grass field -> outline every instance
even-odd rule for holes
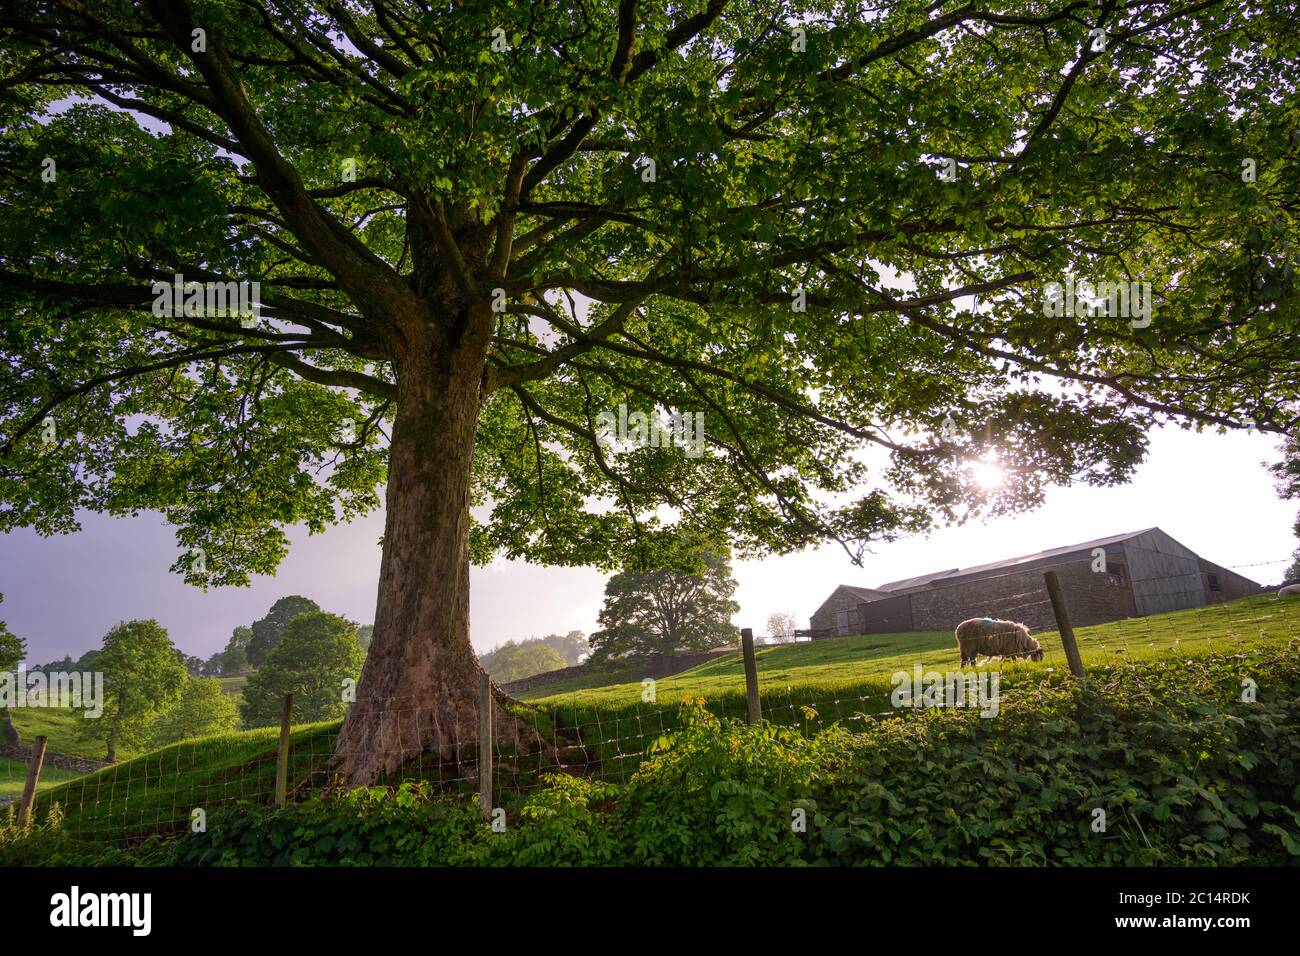
[[[1118,654],[1136,658],[1185,651],[1191,653],[1204,643],[1222,649],[1224,642],[1284,641],[1300,635],[1300,601],[1281,602],[1271,594],[1224,604],[1076,629],[1076,635],[1085,663],[1112,662]],[[760,648],[756,652],[760,686],[774,693],[782,687],[825,687],[828,692],[885,679],[898,670],[909,670],[918,663],[927,668],[958,669],[959,657],[951,631],[848,637]],[[656,693],[660,703],[687,695],[713,698],[743,691],[743,665],[739,652],[656,682]],[[622,706],[640,701],[643,689],[640,678],[596,687],[585,677],[536,689],[520,697],[550,707],[583,706]],[[1042,663],[1018,662],[1006,666],[1022,671],[1065,666],[1065,656],[1055,632],[1037,635],[1046,652]]]
[[[953,634],[936,632],[848,637],[757,649],[756,655],[763,717],[777,723],[796,726],[810,733],[837,721],[852,726],[854,722],[897,713],[891,706],[892,674],[919,666],[926,670],[958,671],[959,657]],[[676,706],[683,697],[704,697],[715,715],[736,718],[745,716],[743,665],[739,652],[656,682],[654,701],[642,700],[645,689],[639,680],[567,691],[563,684],[539,688],[529,701],[540,709],[532,716],[541,733],[579,735],[606,778],[624,781],[665,734],[677,727]],[[1238,648],[1245,650],[1283,643],[1300,636],[1300,601],[1281,602],[1271,594],[1234,602],[1078,629],[1076,634],[1085,666],[1174,655],[1195,656]],[[1068,668],[1057,633],[1038,634],[1045,651],[1042,662],[1010,661],[1001,665],[1001,694],[1012,700],[1017,685],[1062,677]]]
[[[0,799],[21,796],[27,775],[27,766],[25,762],[5,757],[0,757]],[[75,779],[80,775],[76,772],[47,766],[42,771],[38,792],[54,787],[62,783]]]
[[[209,810],[238,799],[266,803],[273,793],[277,731],[268,727],[177,744],[41,792],[38,809],[57,799],[63,808],[68,832],[94,839],[132,840],[137,835],[184,827],[194,807]],[[843,638],[760,649],[758,658],[763,717],[810,733],[838,720],[851,728],[875,715],[900,713],[889,707],[890,675],[918,664],[927,669],[956,671],[959,661],[952,635],[935,633]],[[606,779],[625,780],[677,725],[678,703],[685,696],[707,698],[710,712],[726,718],[744,715],[743,669],[738,655],[719,659],[656,683],[657,701],[643,702],[640,681],[554,693],[532,702],[537,709],[525,711],[543,733],[571,740],[579,734],[591,761],[584,769]],[[1239,651],[1245,654],[1300,637],[1300,602],[1280,603],[1270,595],[1227,604],[1081,629],[1077,634],[1086,666],[1164,657],[1193,657]],[[1001,672],[1003,705],[1014,706],[1016,686],[1066,679],[1064,655],[1055,634],[1039,635],[1047,654],[1042,662],[1005,662]],[[304,780],[327,759],[338,722],[294,727],[291,751],[291,784]],[[503,794],[529,777],[526,768],[515,778],[508,757],[497,768]]]
[[[49,738],[47,747],[50,752],[103,760],[105,756],[105,742],[77,740],[76,733],[78,725],[74,709],[61,707],[25,707],[12,710],[14,724],[21,734],[24,745],[30,744],[38,736],[44,735]],[[129,748],[118,747],[119,760],[136,756],[140,752]]]
[[[251,676],[251,673],[227,677],[218,677],[223,691],[226,695],[239,696],[242,694],[242,690]]]

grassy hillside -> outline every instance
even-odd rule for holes
[[[758,649],[756,654],[763,716],[776,723],[798,727],[808,734],[838,721],[857,726],[874,715],[891,715],[892,674],[919,666],[926,670],[958,671],[960,660],[952,633],[913,633],[840,638]],[[640,680],[558,694],[553,687],[541,688],[532,702],[541,710],[532,717],[543,732],[579,734],[602,777],[625,781],[664,734],[678,727],[676,706],[684,697],[705,698],[715,715],[738,718],[745,715],[743,664],[738,653],[656,682],[654,702],[643,701]],[[1176,655],[1191,658],[1235,648],[1244,650],[1278,646],[1300,635],[1300,601],[1284,602],[1269,594],[1223,604],[1077,629],[1076,635],[1086,667]],[[1062,676],[1068,666],[1057,633],[1037,634],[1046,652],[1042,662],[1012,661],[1001,665],[1001,692],[1014,695],[1016,687]]]
[[[37,811],[57,800],[65,813],[68,832],[89,838],[123,840],[145,833],[183,829],[195,807],[211,810],[239,801],[267,802],[272,795],[277,731],[270,727],[177,744],[42,792]],[[808,737],[836,722],[853,731],[865,731],[880,714],[898,715],[890,708],[891,674],[919,663],[927,669],[956,670],[957,650],[949,633],[845,638],[759,650],[760,682],[764,717]],[[679,703],[684,696],[707,698],[709,711],[724,718],[744,716],[743,679],[739,657],[720,659],[657,683],[657,701],[643,703],[641,683],[632,682],[541,698],[527,714],[545,734],[570,740],[580,735],[586,752],[583,766],[572,766],[604,780],[626,782],[646,757],[664,749],[666,738],[680,727]],[[1109,672],[1115,664],[1159,660],[1171,671],[1194,671],[1202,658],[1273,653],[1300,633],[1300,601],[1282,604],[1270,596],[1224,605],[1083,629],[1078,634],[1085,662],[1093,671]],[[1065,682],[1064,656],[1054,635],[1040,635],[1048,654],[1042,662],[1006,662],[1000,674],[1004,710],[1015,708],[1018,693],[1029,699],[1042,687]],[[291,782],[304,781],[327,760],[338,723],[297,726],[293,734]],[[509,774],[524,762],[506,759],[497,775],[506,791],[518,783]]]
[[[565,774],[550,776],[529,792],[499,794],[510,825],[500,833],[483,823],[476,799],[414,784],[305,799],[283,811],[247,804],[217,809],[202,832],[185,831],[173,842],[85,843],[57,826],[22,833],[0,826],[0,865],[339,865],[343,866],[524,865],[842,865],[1293,866],[1300,857],[1300,736],[1300,641],[1280,647],[1160,656],[1094,666],[1086,683],[1039,672],[1040,684],[1025,686],[995,720],[967,708],[947,708],[828,729],[811,737],[791,727],[718,722],[700,702],[683,707],[682,724],[624,786]],[[1258,696],[1242,700],[1244,675],[1257,681]],[[806,831],[791,827],[793,808],[806,811]],[[1093,829],[1101,810],[1105,829]]]
[[[279,728],[261,728],[248,731],[237,731],[175,744],[72,780],[60,786],[42,790],[37,802],[38,819],[54,801],[60,803],[66,831],[82,838],[128,840],[145,833],[172,832],[187,825],[195,808],[211,812],[218,807],[243,800],[261,802],[273,795]],[[290,744],[290,787],[297,785],[329,756],[338,722],[299,725],[293,729]]]
[[[1185,651],[1192,653],[1206,644],[1222,648],[1225,642],[1281,641],[1300,635],[1300,599],[1284,603],[1270,594],[1223,604],[1077,629],[1076,635],[1085,664],[1108,662],[1120,655],[1132,659]],[[844,687],[883,678],[921,663],[924,667],[957,670],[960,661],[952,632],[923,632],[905,634],[846,637],[756,649],[760,685]],[[674,700],[686,695],[711,698],[743,690],[743,665],[739,652],[656,682],[659,700]],[[643,688],[638,677],[625,682],[593,686],[550,685],[520,696],[533,702],[553,706],[619,706],[640,700]],[[1042,663],[1015,663],[1012,667],[1033,669],[1065,666],[1065,656],[1055,631],[1037,635],[1046,652]]]
[[[14,723],[21,734],[24,746],[31,744],[37,736],[45,735],[49,738],[47,750],[54,753],[66,754],[102,760],[105,756],[105,745],[103,741],[78,740],[76,736],[77,722],[75,710],[63,707],[25,707],[12,710]],[[137,755],[138,751],[128,748],[118,747],[119,758],[129,758]]]

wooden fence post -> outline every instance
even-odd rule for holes
[[[18,821],[19,827],[26,827],[31,824],[32,812],[36,791],[47,747],[48,737],[39,735],[35,740],[29,762],[27,775],[19,809]]]
[[[1068,613],[1059,579],[1055,571],[1047,571],[1044,575],[1046,585],[1071,673],[1076,677],[1081,678],[1085,677],[1085,672]]]
[[[490,678],[486,671],[481,671],[480,680],[480,726],[479,749],[479,791],[482,817],[486,820],[490,820],[492,812],[492,740],[492,699]]]
[[[752,628],[742,628],[741,633],[746,687],[747,723],[751,725],[758,723],[761,719],[761,714],[753,635]]]
[[[284,808],[287,804],[289,749],[293,693],[289,693],[284,696],[278,753],[277,757],[275,803],[277,807]]]

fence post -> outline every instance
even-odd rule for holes
[[[741,632],[746,688],[747,723],[751,725],[758,723],[761,719],[761,713],[759,696],[758,681],[752,629],[744,627]]]
[[[288,780],[289,748],[293,693],[287,693],[284,697],[277,759],[275,801],[277,807],[284,808],[287,802]]]
[[[480,675],[480,725],[479,748],[479,791],[482,817],[486,820],[490,820],[492,812],[492,706],[491,683],[489,675],[484,669]]]
[[[1085,677],[1085,672],[1068,613],[1059,579],[1055,571],[1045,571],[1044,577],[1070,670],[1075,677],[1081,678]]]
[[[34,801],[39,778],[43,765],[48,740],[47,736],[38,736],[35,740],[29,762],[27,775],[19,809],[18,822],[19,826],[24,828],[30,825]]]

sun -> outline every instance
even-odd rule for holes
[[[994,490],[1003,486],[1006,479],[1005,471],[995,462],[983,461],[974,461],[968,465],[970,472],[975,482],[984,490]]]

